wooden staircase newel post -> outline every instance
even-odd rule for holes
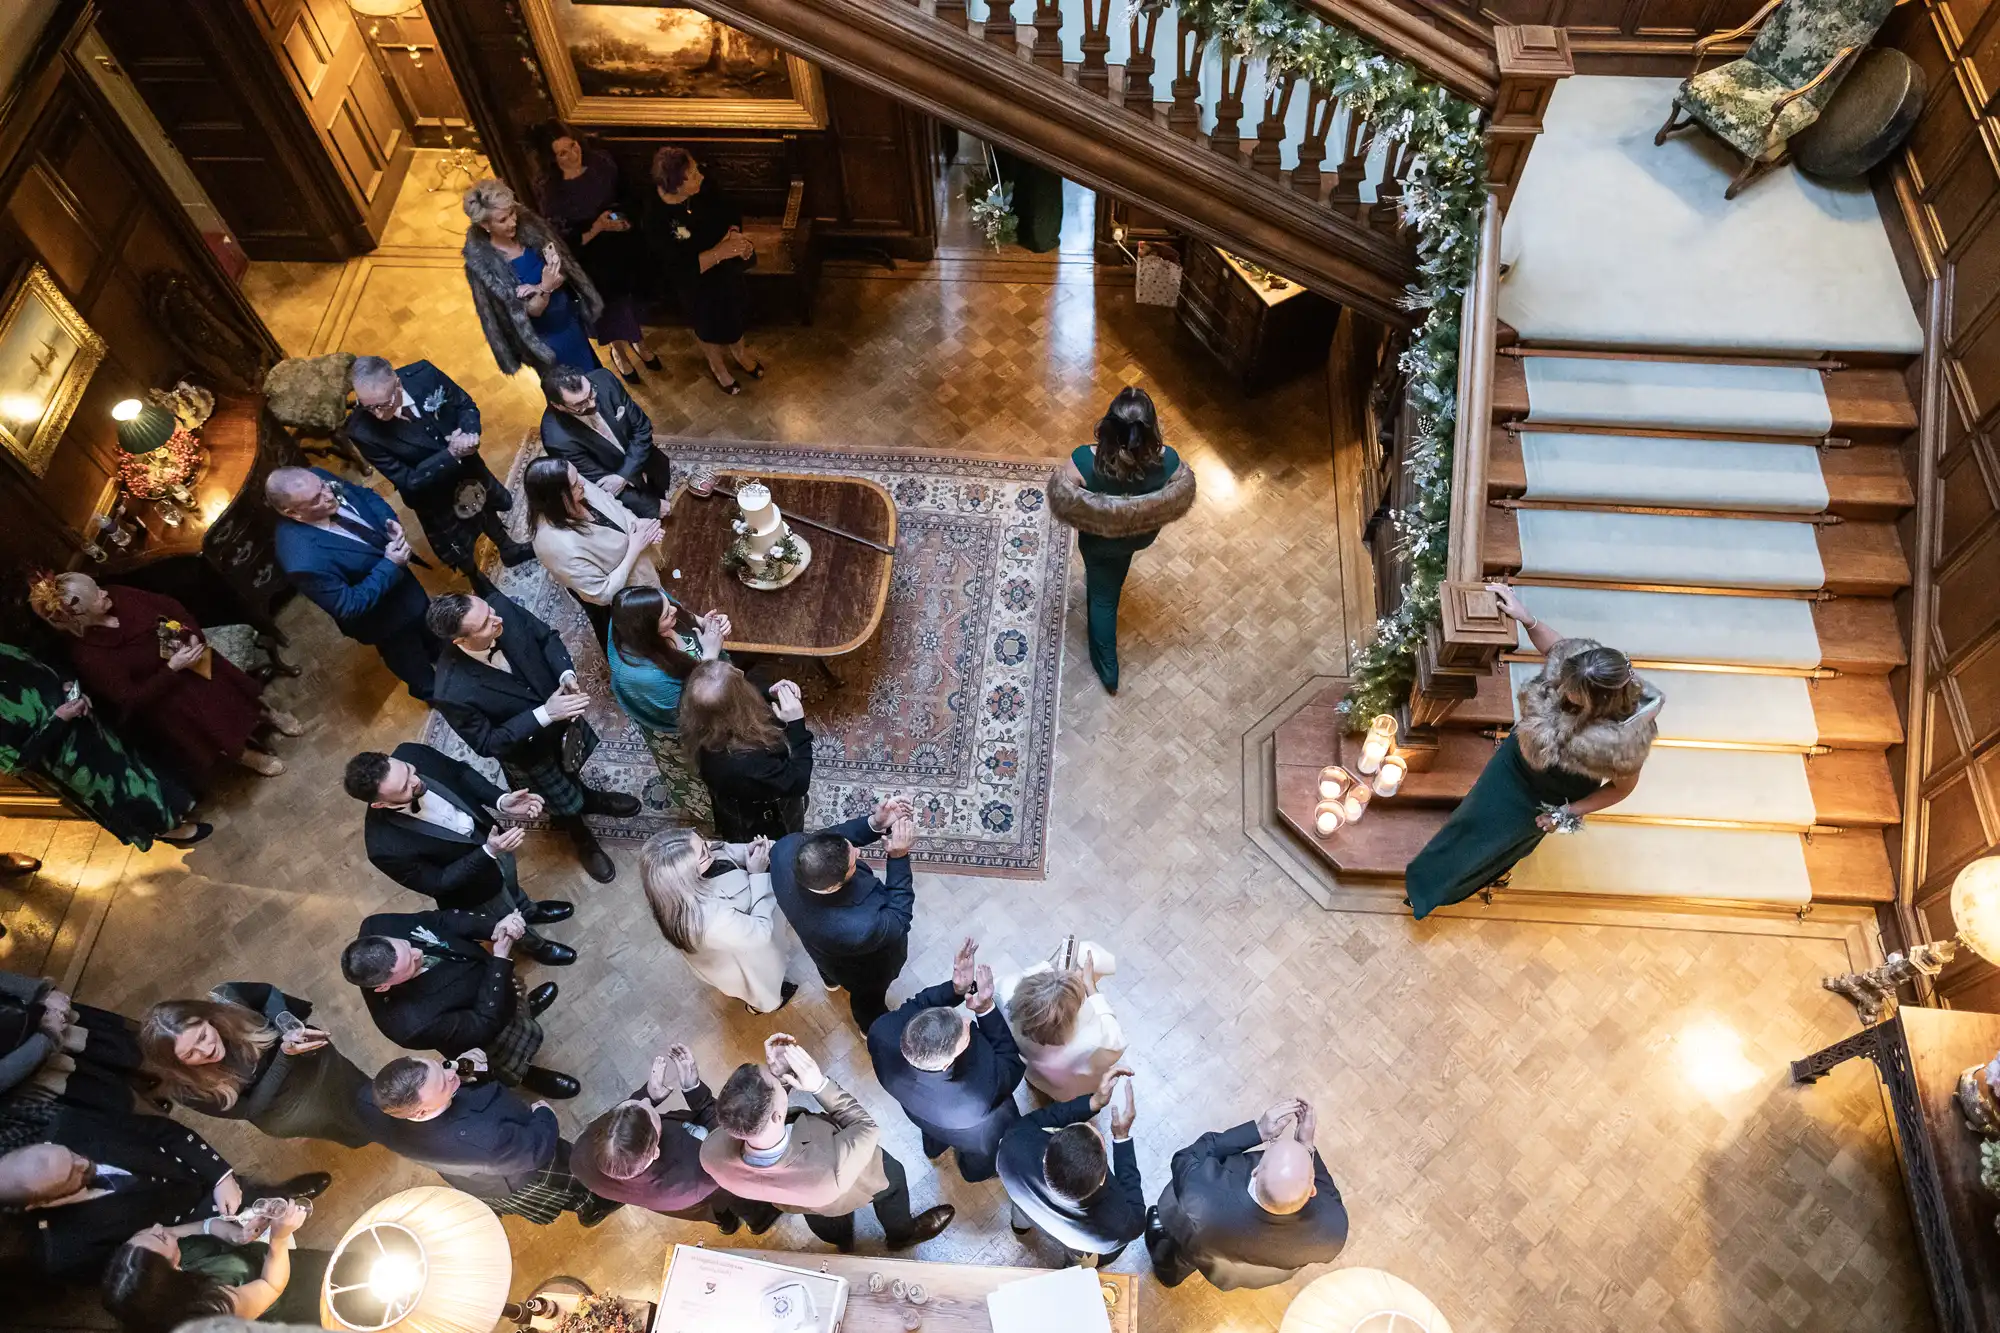
[[[1135,9],[1131,19],[1130,52],[1124,68],[1123,103],[1126,109],[1150,119],[1156,114],[1152,81],[1155,65],[1153,50],[1161,11],[1155,7]]]
[[[1244,108],[1242,96],[1247,77],[1249,61],[1247,53],[1225,47],[1223,51],[1223,66],[1219,97],[1216,106],[1216,123],[1209,136],[1209,146],[1216,153],[1232,160],[1241,160],[1240,123]]]
[[[1108,96],[1109,71],[1106,59],[1110,48],[1109,28],[1111,0],[1084,0],[1084,17],[1085,29],[1081,42],[1082,60],[1077,72],[1077,85],[1086,92],[1098,96]]]
[[[1517,187],[1557,82],[1575,72],[1567,29],[1542,25],[1502,25],[1494,27],[1495,54],[1500,74],[1499,88],[1485,134],[1489,186],[1504,214]]]
[[[1018,46],[1018,27],[1012,12],[1012,0],[988,0],[987,16],[983,24],[983,38],[989,43],[1011,50]]]
[[[967,30],[969,26],[967,7],[967,0],[935,0],[935,16],[940,20],[960,30]],[[913,4],[921,5],[921,0],[912,0]]]
[[[1329,89],[1316,83],[1310,86],[1304,133],[1298,151],[1297,163],[1292,171],[1291,186],[1294,192],[1310,199],[1318,200],[1323,181],[1321,165],[1325,155],[1326,139],[1337,106]]]
[[[1192,141],[1199,137],[1201,113],[1199,102],[1201,62],[1210,36],[1206,30],[1196,27],[1178,29],[1176,35],[1176,76],[1171,85],[1171,104],[1167,114],[1167,126],[1170,132]]]
[[[1365,220],[1365,209],[1360,197],[1360,185],[1366,174],[1368,153],[1371,146],[1367,122],[1351,112],[1347,119],[1344,154],[1336,170],[1333,188],[1329,197],[1329,204],[1334,210],[1346,212],[1358,220]]]
[[[1267,67],[1267,82],[1264,115],[1257,127],[1257,141],[1250,155],[1250,167],[1253,172],[1270,180],[1280,180],[1282,173],[1282,147],[1286,132],[1286,118],[1298,76],[1290,72],[1274,76]]]
[[[1058,74],[1062,74],[1064,62],[1061,35],[1063,16],[1060,0],[1037,0],[1037,6],[1032,20],[1035,33],[1031,54],[1033,62],[1036,66]]]

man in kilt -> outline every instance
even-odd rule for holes
[[[575,1212],[582,1227],[595,1226],[622,1204],[593,1195],[570,1171],[571,1144],[561,1137],[555,1114],[545,1101],[530,1103],[497,1082],[467,1085],[452,1062],[408,1055],[389,1062],[356,1095],[357,1108],[372,1137],[402,1157],[437,1171],[448,1184],[486,1201],[496,1213],[517,1215],[542,1226],[555,1221],[563,1211]]]
[[[474,752],[499,761],[510,788],[526,789],[541,797],[549,819],[569,835],[585,871],[601,884],[615,878],[614,866],[583,819],[585,813],[630,818],[642,808],[636,796],[587,788],[579,775],[599,738],[582,716],[591,698],[577,687],[572,658],[549,626],[490,586],[484,597],[450,593],[432,601],[426,626],[447,644],[438,664],[432,703]]]
[[[580,1088],[575,1078],[532,1064],[544,1037],[536,1018],[557,998],[558,986],[546,982],[524,995],[512,954],[527,929],[520,911],[497,920],[458,910],[407,914],[385,913],[365,917],[358,936],[343,952],[341,964],[345,979],[358,986],[380,1032],[405,1049],[440,1051],[448,1060],[469,1054],[481,1056],[495,1079],[553,1098],[574,1097]]]

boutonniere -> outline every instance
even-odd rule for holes
[[[420,926],[411,932],[411,938],[419,943],[443,948],[444,942],[427,927]]]
[[[427,414],[435,414],[442,406],[446,397],[445,390],[440,386],[432,391],[425,399],[422,404],[422,411]]]
[[[621,404],[614,409],[614,419],[622,420],[626,413],[626,406]]]
[[[678,240],[683,241],[687,241],[691,239],[692,234],[689,228],[684,224],[676,224],[673,233]]]

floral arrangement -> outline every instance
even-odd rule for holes
[[[1350,659],[1349,717],[1361,720],[1405,703],[1415,674],[1415,650],[1440,615],[1440,588],[1445,572],[1456,398],[1460,303],[1476,264],[1479,228],[1486,199],[1485,157],[1480,111],[1344,29],[1323,25],[1290,0],[1177,0],[1179,23],[1204,29],[1242,52],[1266,59],[1274,73],[1298,75],[1324,87],[1349,114],[1363,118],[1380,134],[1414,149],[1400,202],[1401,216],[1416,234],[1420,276],[1404,300],[1408,309],[1426,312],[1399,361],[1417,422],[1407,464],[1415,484],[1413,502],[1394,519],[1410,572],[1401,605],[1378,619],[1372,641],[1354,646]],[[1141,8],[1159,8],[1166,0],[1141,0]]]
[[[556,1333],[645,1333],[645,1322],[635,1310],[635,1305],[616,1296],[592,1295],[582,1298],[557,1327]]]
[[[1012,187],[1002,182],[993,181],[975,196],[973,185],[967,188],[971,220],[983,233],[989,245],[996,250],[1007,244],[1014,243],[1018,237],[1019,219],[1013,210]],[[981,176],[980,181],[991,179]]]
[[[758,580],[783,581],[805,558],[804,550],[789,530],[769,547],[762,557],[753,559],[750,551],[748,533],[742,531],[738,522],[739,535],[724,552],[721,563],[726,570],[740,574],[748,568]]]
[[[185,494],[185,488],[204,458],[202,447],[184,427],[177,427],[164,445],[142,454],[123,454],[120,464],[121,482],[128,493],[137,498],[150,500],[177,499],[176,490]]]

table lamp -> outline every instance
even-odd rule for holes
[[[1950,891],[1950,908],[1958,940],[1989,962],[2000,963],[2000,855],[1987,855],[1968,864],[1957,874]]]
[[[1312,1281],[1295,1296],[1282,1319],[1279,1333],[1450,1333],[1450,1326],[1436,1306],[1412,1285],[1382,1270],[1356,1267],[1334,1270]]]
[[[175,432],[178,423],[171,412],[155,404],[143,403],[138,399],[125,399],[114,405],[110,413],[118,424],[117,437],[120,447],[129,454],[148,453],[165,445]]]
[[[357,1333],[491,1333],[507,1304],[512,1260],[505,1231],[488,1205],[465,1192],[428,1185],[405,1190],[379,1201],[352,1224],[335,1249],[321,1286],[320,1314],[323,1327]]]

